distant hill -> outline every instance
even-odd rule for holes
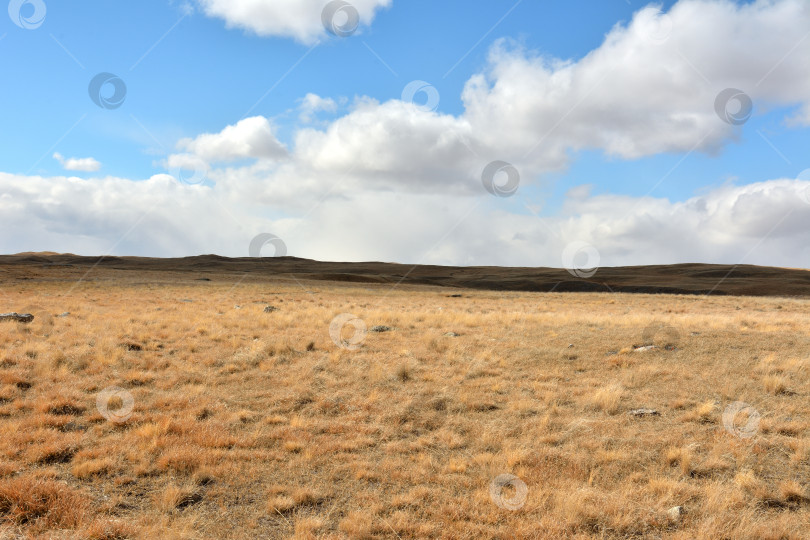
[[[0,256],[0,282],[14,279],[53,280],[60,268],[72,268],[83,273],[103,270],[107,278],[118,272],[165,272],[178,273],[193,279],[207,278],[214,280],[236,273],[258,276],[293,276],[297,279],[394,285],[421,285],[501,291],[666,293],[671,294],[777,296],[810,296],[810,271],[806,270],[747,265],[685,264],[600,268],[591,278],[577,278],[564,269],[493,266],[463,267],[400,264],[377,262],[324,262],[293,257],[261,258],[230,258],[214,255],[205,255],[181,258],[109,257],[91,257],[43,252]]]

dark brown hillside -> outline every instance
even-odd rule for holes
[[[155,272],[174,276],[178,279],[231,279],[235,274],[252,277],[294,277],[299,280],[311,280],[393,285],[428,285],[444,287],[489,290],[542,292],[609,292],[770,296],[810,296],[810,272],[806,270],[745,265],[687,264],[600,268],[592,278],[580,279],[561,269],[546,268],[472,267],[452,267],[371,262],[326,262],[290,257],[268,258],[230,258],[214,255],[204,255],[184,258],[94,257],[48,253],[26,253],[0,256],[0,282],[19,279],[40,280],[99,279],[132,278],[134,273],[146,275]]]

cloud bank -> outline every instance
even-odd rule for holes
[[[165,161],[167,172],[144,180],[108,177],[95,179],[24,177],[0,173],[0,225],[14,232],[1,248],[4,252],[38,250],[178,256],[210,252],[245,257],[250,240],[263,231],[283,237],[290,255],[329,260],[383,260],[417,263],[563,266],[562,254],[573,241],[594,246],[603,265],[658,264],[693,261],[805,266],[810,252],[801,234],[810,226],[810,177],[775,178],[744,186],[728,184],[683,201],[612,195],[591,196],[585,186],[571,190],[557,213],[540,218],[532,215],[534,201],[523,199],[527,187],[541,183],[546,173],[565,169],[581,150],[595,150],[624,161],[665,153],[716,153],[737,139],[744,127],[728,121],[741,102],[716,103],[718,95],[727,88],[741,89],[754,103],[752,114],[783,108],[785,121],[801,130],[810,124],[810,4],[800,0],[766,0],[740,5],[724,0],[680,0],[667,14],[650,7],[640,10],[628,24],[614,26],[601,46],[577,61],[552,58],[502,40],[492,45],[487,66],[468,80],[462,93],[463,113],[451,116],[402,99],[381,102],[361,96],[344,115],[321,125],[310,123],[317,111],[336,111],[336,98],[305,95],[300,104],[301,124],[288,146],[278,140],[272,119],[259,116],[243,119],[219,131],[181,139]],[[287,12],[279,2],[201,0],[209,13],[261,34],[289,35],[303,41],[315,39],[320,31],[309,13],[321,3],[299,2]],[[521,188],[508,202],[491,196],[482,187],[481,172],[492,160],[505,160],[520,170]],[[384,2],[354,2],[368,22]],[[194,169],[194,182],[176,173],[175,169]],[[22,231],[16,223],[24,217],[29,221]]]

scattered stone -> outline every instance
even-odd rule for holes
[[[375,325],[370,328],[371,333],[372,332],[387,332],[392,330],[392,327],[387,326],[383,325]]]
[[[572,344],[570,344],[569,343],[568,348],[572,348],[575,346]]]
[[[188,303],[193,303],[193,300],[191,299],[182,299],[179,301],[183,302]]]
[[[681,506],[676,506],[671,508],[667,512],[668,517],[672,521],[677,522],[681,520],[685,512],[684,508]]]
[[[660,416],[660,414],[657,410],[648,408],[641,408],[628,411],[630,415],[639,417],[644,416]]]
[[[265,306],[263,311],[266,313],[270,313],[273,312],[278,311],[278,308],[275,307],[270,305],[266,305],[268,306]]]
[[[191,492],[193,493],[183,494],[174,506],[178,509],[183,509],[196,504],[202,501],[203,497],[200,493],[196,492]]]
[[[454,298],[458,298],[462,297],[462,294],[452,294],[447,297]]]
[[[141,351],[142,349],[141,345],[140,345],[136,343],[125,343],[124,346],[128,351]]]
[[[65,312],[58,315],[57,316],[57,317],[62,318],[66,317],[70,315],[70,312]]]
[[[634,352],[642,352],[651,350],[658,349],[658,347],[654,345],[646,345],[642,346],[634,347]]]
[[[460,335],[460,334],[453,332],[448,332],[443,335],[446,337],[459,337]]]
[[[19,314],[15,312],[10,312],[12,313],[0,314],[0,321],[14,321],[24,323],[31,323],[34,319],[34,315],[30,314]]]
[[[76,422],[72,421],[57,428],[63,432],[73,432],[86,431],[87,427]]]
[[[609,350],[608,352],[607,350],[606,356],[611,356],[616,355],[620,352],[617,350]]]
[[[241,309],[241,306],[239,305],[234,305],[234,309]]]

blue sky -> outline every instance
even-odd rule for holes
[[[598,214],[619,199],[632,207],[649,195],[673,212],[696,197],[771,181],[793,180],[802,200],[801,172],[809,168],[807,120],[791,121],[810,101],[803,22],[808,8],[797,1],[735,3],[730,1],[686,0],[650,4],[617,0],[602,2],[470,1],[366,0],[356,3],[362,22],[354,34],[337,38],[318,26],[325,1],[305,0],[306,7],[273,13],[262,0],[223,0],[61,3],[18,1],[23,19],[44,13],[41,26],[21,29],[9,15],[0,22],[1,109],[0,168],[14,188],[5,199],[43,219],[39,233],[11,243],[3,250],[112,251],[161,256],[213,252],[239,256],[252,231],[289,231],[290,254],[333,259],[376,258],[415,262],[559,265],[561,247],[575,240],[595,242],[594,223],[625,219]],[[480,232],[463,224],[444,237],[454,221],[424,227],[421,250],[404,237],[398,247],[382,239],[354,242],[355,249],[341,252],[311,238],[317,229],[340,229],[342,211],[348,221],[371,206],[366,224],[375,230],[376,207],[428,204],[431,208],[459,207],[470,186],[445,181],[447,174],[473,178],[484,163],[502,157],[521,169],[520,196],[493,200],[483,191],[470,199],[474,221],[492,219],[501,224],[540,215],[559,227],[553,247],[538,231],[500,232],[489,240],[503,255],[476,244]],[[114,207],[88,207],[86,230],[65,222],[82,200],[58,202],[48,199],[61,190],[91,194],[114,188],[121,200],[131,200],[135,182],[162,182],[177,169],[171,164],[190,154],[210,167],[204,184],[179,187],[199,191],[179,204],[188,210],[192,197],[213,198],[226,215],[252,218],[211,228],[218,235],[233,226],[233,238],[186,238],[183,225],[155,218],[154,229],[118,242],[104,213],[118,214]],[[748,232],[736,240],[723,240],[720,252],[708,246],[652,257],[620,243],[618,233],[603,243],[603,261],[623,264],[679,261],[738,262],[755,236]],[[218,133],[246,118],[260,118],[270,126],[259,128],[288,154],[216,153],[179,143]],[[722,88],[743,86],[755,103],[751,119],[736,128],[720,121],[711,99]],[[351,153],[367,170],[350,172],[352,190],[312,202],[333,207],[308,215],[304,198],[330,190],[336,180],[312,163],[338,163]],[[401,126],[387,103],[404,101],[402,90],[414,80],[427,81],[441,98],[435,111],[415,111]],[[436,162],[409,164],[437,148],[436,129],[473,137],[468,163],[452,164],[439,152]],[[113,111],[98,107],[88,96],[89,81],[100,72],[114,73],[127,85],[124,103]],[[385,133],[394,133],[390,146],[373,148],[359,140],[353,122],[364,102]],[[787,24],[782,42],[757,48],[752,35]],[[527,150],[534,136],[544,148],[527,159],[521,141],[506,149],[499,144],[523,129]],[[725,23],[743,43],[751,40],[750,51],[718,42]],[[478,76],[487,81],[474,111],[464,93]],[[302,100],[309,94],[331,102],[303,119]],[[645,26],[664,23],[664,33],[647,43],[636,39]],[[666,61],[683,76],[656,80],[645,73],[661,68]],[[572,208],[570,189],[582,186],[599,209],[575,196],[581,207]],[[718,36],[712,36],[694,14],[718,17]],[[805,266],[806,248],[800,251],[775,263]],[[409,154],[371,163],[411,142],[417,146]],[[45,179],[36,195],[23,188],[30,177]],[[169,239],[157,247],[150,239],[159,228]],[[65,165],[70,158],[96,160],[98,165]],[[603,85],[576,84],[606,72]],[[195,215],[210,215],[207,204],[196,199]],[[536,248],[513,240],[535,235]],[[804,218],[806,208],[800,205],[790,219]],[[435,239],[451,244],[431,253]],[[572,219],[580,222],[575,231],[565,232]],[[784,210],[763,206],[776,217]],[[291,193],[290,177],[302,191]],[[763,248],[760,263],[773,255]],[[544,78],[555,71],[562,81]],[[694,132],[679,132],[689,122]],[[634,96],[646,105],[634,108]]]

